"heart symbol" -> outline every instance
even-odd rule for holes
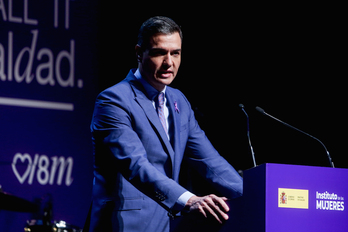
[[[23,156],[21,153],[16,153],[13,159],[12,165],[12,169],[17,178],[22,185],[24,181],[25,181],[28,176],[29,175],[32,163],[32,160],[29,154],[25,153]],[[18,158],[23,163],[27,160],[29,161],[27,165],[27,167],[25,171],[22,176],[21,176],[17,170],[16,165]]]

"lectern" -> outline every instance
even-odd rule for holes
[[[321,232],[348,232],[348,203],[348,186],[348,169],[305,166],[277,164],[264,164],[244,172],[244,222],[246,231],[259,232],[274,232],[278,231],[287,232],[306,232],[310,231]]]
[[[276,164],[264,164],[260,166],[244,171],[244,192],[243,197],[235,199],[229,202],[231,210],[230,214],[230,219],[222,226],[200,219],[197,221],[194,217],[184,216],[178,226],[179,231],[241,232],[348,232],[348,169],[307,166]]]

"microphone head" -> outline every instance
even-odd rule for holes
[[[243,104],[239,104],[240,109],[241,108],[244,108],[244,105]]]
[[[265,114],[265,111],[261,108],[257,106],[255,109],[259,112],[263,114]]]

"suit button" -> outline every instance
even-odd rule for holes
[[[157,191],[155,193],[155,197],[160,201],[164,201],[166,198],[163,194]]]
[[[175,219],[175,217],[172,212],[168,212],[168,216],[172,219]]]

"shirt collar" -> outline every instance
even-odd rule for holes
[[[146,93],[150,100],[154,100],[155,98],[159,93],[159,91],[157,90],[152,86],[143,78],[142,77],[141,73],[140,72],[138,68],[134,74],[136,78],[140,81],[145,89]],[[166,89],[166,85],[164,89],[164,90],[160,92],[163,92],[165,94]]]

